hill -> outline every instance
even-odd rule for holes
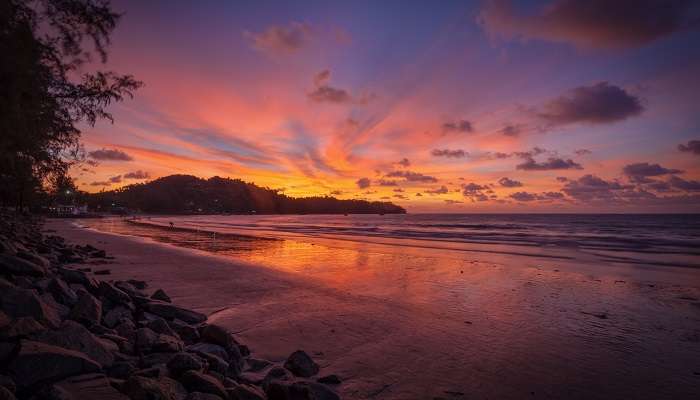
[[[171,175],[147,183],[131,185],[118,189],[88,195],[88,204],[92,209],[107,210],[120,207],[148,213],[190,214],[230,213],[243,214],[254,212],[260,214],[371,214],[406,213],[405,209],[390,202],[372,202],[361,200],[342,200],[327,196],[296,198],[287,196],[276,191],[237,179],[215,177],[204,179],[189,175]]]

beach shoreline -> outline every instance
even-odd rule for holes
[[[464,309],[453,309],[448,304],[435,308],[433,296],[418,290],[408,291],[414,298],[399,298],[392,292],[356,290],[357,285],[342,285],[321,275],[316,276],[238,260],[194,249],[184,249],[152,240],[108,234],[51,221],[46,226],[75,241],[91,240],[117,255],[112,273],[130,275],[156,282],[186,306],[210,314],[210,319],[230,329],[260,357],[278,361],[298,347],[307,349],[327,371],[345,378],[338,389],[343,398],[459,398],[463,392],[475,398],[519,398],[532,393],[544,398],[616,398],[623,395],[634,398],[687,397],[700,386],[695,355],[699,355],[698,334],[700,282],[689,280],[694,271],[655,275],[594,270],[579,271],[543,265],[506,267],[478,262],[458,276],[474,283],[463,287],[444,287],[446,299],[464,296],[474,304]],[[608,360],[614,352],[621,352],[627,356]],[[647,385],[632,385],[640,379],[650,380]],[[662,382],[650,378],[663,371]],[[446,272],[436,270],[437,277]]]

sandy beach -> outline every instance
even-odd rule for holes
[[[617,268],[576,265],[557,259],[524,259],[514,255],[460,254],[460,264],[437,265],[428,250],[404,249],[402,254],[420,264],[409,265],[402,271],[355,271],[342,274],[325,260],[316,269],[302,270],[243,260],[161,243],[151,239],[105,233],[78,227],[69,221],[55,219],[45,225],[70,241],[93,244],[116,256],[107,266],[113,279],[141,279],[164,289],[178,303],[209,315],[209,319],[228,328],[259,357],[278,362],[300,347],[312,354],[325,373],[335,373],[344,379],[338,391],[346,399],[493,398],[692,398],[700,389],[700,283],[697,270],[689,268],[643,269]],[[365,257],[395,257],[380,244],[361,249]],[[326,242],[313,244],[348,251],[343,245]]]

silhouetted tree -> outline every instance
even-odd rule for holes
[[[131,95],[142,84],[129,75],[119,75],[113,72],[84,72],[82,67],[91,60],[95,52],[102,63],[106,62],[110,34],[116,26],[119,16],[110,9],[109,2],[100,0],[0,0],[0,194],[4,206],[13,201],[20,210],[31,195],[50,180],[66,174],[72,164],[81,160],[83,151],[79,141],[81,131],[75,126],[82,122],[92,125],[99,119],[113,119],[106,109],[109,104]]]

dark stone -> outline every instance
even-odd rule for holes
[[[222,375],[226,375],[229,369],[229,363],[220,357],[216,355],[210,353],[202,352],[194,352],[207,361],[210,371],[214,371]]]
[[[112,272],[108,269],[101,269],[103,270],[98,270],[94,271],[94,274],[97,275],[110,275],[111,273]]]
[[[323,376],[317,379],[317,382],[325,384],[329,384],[336,385],[341,383],[342,382],[340,378],[336,375],[335,374],[331,374],[329,375]]]
[[[19,338],[25,338],[32,334],[34,334],[46,330],[46,328],[32,317],[21,317],[12,321],[8,324],[0,328],[0,339],[5,340]]]
[[[119,362],[115,362],[107,371],[108,375],[111,377],[122,379],[127,379],[136,369],[132,363],[124,361]]]
[[[193,352],[200,353],[212,354],[220,358],[225,361],[227,361],[229,356],[226,350],[222,347],[218,345],[209,343],[197,343],[186,347],[188,348],[186,349]]]
[[[213,394],[227,399],[227,393],[221,382],[220,382],[215,378],[209,375],[199,372],[200,371],[189,370],[181,376],[180,380],[188,391],[193,392],[200,392]]]
[[[32,336],[32,340],[80,352],[86,355],[91,359],[98,363],[104,368],[111,366],[114,361],[114,357],[110,349],[110,344],[115,345],[107,340],[99,338],[95,336],[81,324],[70,320],[66,320],[57,331],[46,331]]]
[[[37,277],[46,275],[46,268],[24,259],[14,256],[6,254],[0,254],[0,273],[8,275],[18,275],[35,276]]]
[[[99,285],[99,291],[100,295],[114,303],[127,305],[131,305],[131,298],[128,294],[121,290],[117,288],[113,285],[107,282],[102,281]]]
[[[283,366],[297,376],[308,378],[318,373],[320,367],[311,358],[308,354],[301,350],[298,350],[291,354]]]
[[[8,288],[0,292],[0,305],[2,310],[9,316],[14,318],[27,317],[32,317],[42,323],[54,328],[60,325],[61,319],[57,312],[43,301],[33,290],[13,288]]]
[[[203,369],[204,365],[199,358],[191,354],[182,352],[184,353],[179,353],[173,356],[167,364],[167,367],[170,372],[172,376],[177,377],[181,375],[185,372],[191,370],[195,370],[199,371]]]
[[[155,333],[163,334],[179,338],[179,336],[176,332],[172,330],[170,326],[163,318],[158,317],[150,321],[145,324],[145,327],[152,329]]]
[[[133,374],[139,376],[141,376],[151,378],[157,378],[164,374],[162,372],[161,368],[158,366],[154,366],[149,368],[139,370],[134,372]]]
[[[267,388],[270,382],[275,381],[289,381],[293,380],[292,374],[284,368],[277,366],[270,369],[267,373],[263,379],[262,384],[263,388]]]
[[[114,334],[103,334],[99,336],[103,339],[108,340],[115,344],[118,348],[118,350],[124,353],[129,354],[134,352],[134,345],[127,338]]]
[[[96,250],[90,253],[90,256],[94,258],[106,258],[106,251],[101,249],[100,250]]]
[[[6,365],[14,356],[18,346],[15,342],[0,342],[0,365]]]
[[[323,385],[313,382],[306,382],[300,381],[296,382],[280,381],[276,380],[269,383],[266,392],[269,400],[340,400],[340,398],[334,391]]]
[[[208,393],[196,392],[191,392],[193,393],[189,393],[185,400],[222,400],[222,397],[212,394]]]
[[[108,378],[101,374],[89,374],[85,375],[74,376],[55,384],[54,387],[59,389],[68,394],[70,399],[77,400],[90,400],[94,399],[107,400],[129,400],[126,396],[115,389]]]
[[[11,374],[18,386],[25,389],[37,383],[54,382],[75,375],[97,372],[101,368],[99,364],[82,353],[77,351],[62,348],[43,343],[26,340],[22,340],[19,352],[9,366]]]
[[[158,340],[158,336],[155,332],[148,328],[141,328],[136,331],[136,346],[139,351],[150,351],[154,343]]]
[[[183,400],[187,397],[187,392],[183,386],[178,382],[167,377],[161,377],[157,379],[136,376],[132,376],[123,384],[123,392],[132,400]]]
[[[203,341],[210,343],[216,344],[228,350],[233,347],[234,343],[233,339],[230,333],[224,328],[218,325],[211,324],[207,324],[200,329],[200,336]]]
[[[187,323],[194,324],[198,324],[206,321],[207,317],[206,315],[190,310],[185,309],[165,302],[159,302],[155,301],[144,305],[144,308],[149,312],[169,320],[175,319],[179,319]]]
[[[188,344],[192,344],[200,340],[198,329],[186,323],[176,319],[172,321],[166,321],[172,330],[176,332],[183,341]]]
[[[133,318],[132,311],[128,308],[124,306],[119,305],[109,310],[104,316],[103,321],[104,325],[108,327],[113,328],[119,324],[126,319],[130,320]]]
[[[64,268],[60,268],[58,271],[66,282],[73,284],[78,284],[82,285],[91,293],[96,294],[98,289],[99,285],[96,279],[90,276],[84,272],[76,270]]]
[[[156,340],[151,347],[152,351],[159,352],[179,352],[183,350],[183,343],[177,338],[169,335],[159,334]]]
[[[125,337],[131,340],[135,337],[136,328],[134,322],[129,319],[125,319],[127,320],[122,320],[120,324],[115,327],[116,332],[121,336]]]
[[[266,396],[264,392],[259,388],[254,386],[243,384],[239,384],[235,386],[226,389],[229,395],[229,400],[266,400]]]
[[[151,298],[155,300],[165,301],[163,302],[171,303],[171,298],[165,293],[163,289],[158,289],[152,294]]]
[[[49,282],[48,289],[49,293],[51,293],[56,301],[67,306],[72,307],[77,303],[78,297],[76,293],[62,280],[58,278],[54,278]]]
[[[132,285],[136,288],[140,290],[145,290],[148,286],[146,282],[145,281],[130,279],[126,281]]]
[[[123,291],[133,298],[133,297],[137,296],[138,297],[146,297],[145,293],[138,289],[134,286],[128,282],[122,281],[117,281],[114,285],[119,289]]]
[[[69,318],[85,324],[97,324],[100,322],[102,313],[102,303],[89,293],[84,291],[78,292],[78,301],[72,309],[69,315]]]
[[[0,400],[16,400],[16,398],[14,394],[8,389],[4,387],[0,386]]]
[[[175,353],[151,353],[146,355],[141,358],[140,363],[141,367],[146,368],[151,367],[157,365],[165,365],[171,360]]]
[[[1,375],[0,376],[0,387],[3,387],[13,393],[16,391],[16,386],[13,380],[9,376]]]
[[[265,369],[272,365],[273,364],[269,361],[261,359],[249,358],[246,361],[247,366],[246,370],[248,371],[257,372]]]
[[[28,261],[43,268],[45,271],[49,269],[51,265],[48,259],[30,251],[18,251],[16,256]]]

